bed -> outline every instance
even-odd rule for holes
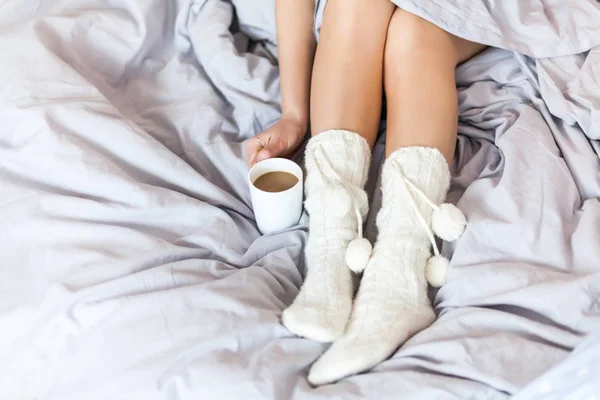
[[[0,400],[189,399],[426,399],[527,400],[600,399],[600,94],[600,4],[592,0],[574,2],[506,0],[434,1],[394,0],[399,5],[463,37],[495,46],[457,69],[460,111],[458,148],[449,199],[463,209],[470,223],[460,242],[442,248],[452,261],[448,284],[432,295],[439,318],[432,327],[415,336],[392,357],[371,371],[316,389],[307,383],[307,369],[327,346],[294,336],[279,323],[280,314],[299,291],[304,273],[303,246],[308,231],[306,214],[295,229],[261,237],[253,219],[242,152],[244,140],[276,121],[280,113],[272,0],[31,0],[0,2]],[[379,206],[378,177],[385,139],[383,134],[376,145],[369,186],[374,210]],[[374,211],[367,223],[367,235],[375,238]],[[317,29],[324,4],[318,0]]]

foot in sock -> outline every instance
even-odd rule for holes
[[[431,253],[430,231],[422,224],[431,225],[432,206],[423,198],[424,194],[432,203],[439,204],[444,200],[449,184],[450,176],[447,164],[441,153],[433,148],[411,147],[398,150],[390,156],[384,165],[382,173],[382,207],[377,217],[378,237],[372,257],[363,275],[350,320],[345,332],[313,366],[309,374],[309,381],[315,385],[334,382],[346,376],[370,369],[393,354],[396,349],[411,336],[432,324],[436,316],[428,299],[425,268]],[[421,191],[421,195],[417,194],[415,188]]]
[[[310,216],[309,233],[306,251],[307,276],[299,294],[290,307],[283,312],[282,322],[291,331],[297,335],[321,342],[331,342],[342,335],[350,315],[354,290],[354,276],[345,264],[345,255],[349,242],[356,238],[359,226],[367,214],[368,202],[364,188],[370,162],[370,149],[366,141],[357,134],[346,131],[328,131],[315,136],[310,140],[306,150],[306,208]]]

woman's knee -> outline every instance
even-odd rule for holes
[[[345,39],[350,36],[365,36],[365,30],[378,31],[381,26],[381,34],[385,34],[386,28],[395,7],[393,3],[389,0],[370,0],[366,2],[363,0],[327,0],[324,15],[324,24],[326,24],[341,37]]]
[[[422,62],[424,58],[434,58],[437,60],[444,60],[456,64],[458,61],[458,55],[454,44],[452,35],[430,22],[420,17],[396,7],[388,28],[385,56],[386,62],[395,65],[410,62]]]

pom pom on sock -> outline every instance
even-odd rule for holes
[[[449,260],[442,256],[434,256],[429,259],[425,269],[426,278],[427,282],[433,287],[439,288],[445,284],[447,280],[447,276],[449,265]]]
[[[367,239],[363,238],[356,238],[350,242],[348,246],[346,251],[345,260],[347,265],[353,272],[358,273],[362,272],[366,267],[368,263],[371,256],[372,250],[372,245]]]
[[[440,238],[446,241],[451,242],[457,240],[464,232],[467,221],[463,213],[455,206],[448,203],[440,205],[438,209],[433,212],[432,219],[432,228],[435,234]]]

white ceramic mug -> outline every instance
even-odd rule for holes
[[[273,158],[261,161],[251,168],[248,174],[248,182],[250,187],[251,199],[257,225],[262,234],[269,234],[289,228],[297,224],[302,214],[303,206],[303,172],[299,165],[290,160],[282,158]],[[286,190],[279,192],[267,192],[259,189],[253,184],[259,177],[270,172],[284,172],[289,173],[298,178],[298,182],[292,187]]]

